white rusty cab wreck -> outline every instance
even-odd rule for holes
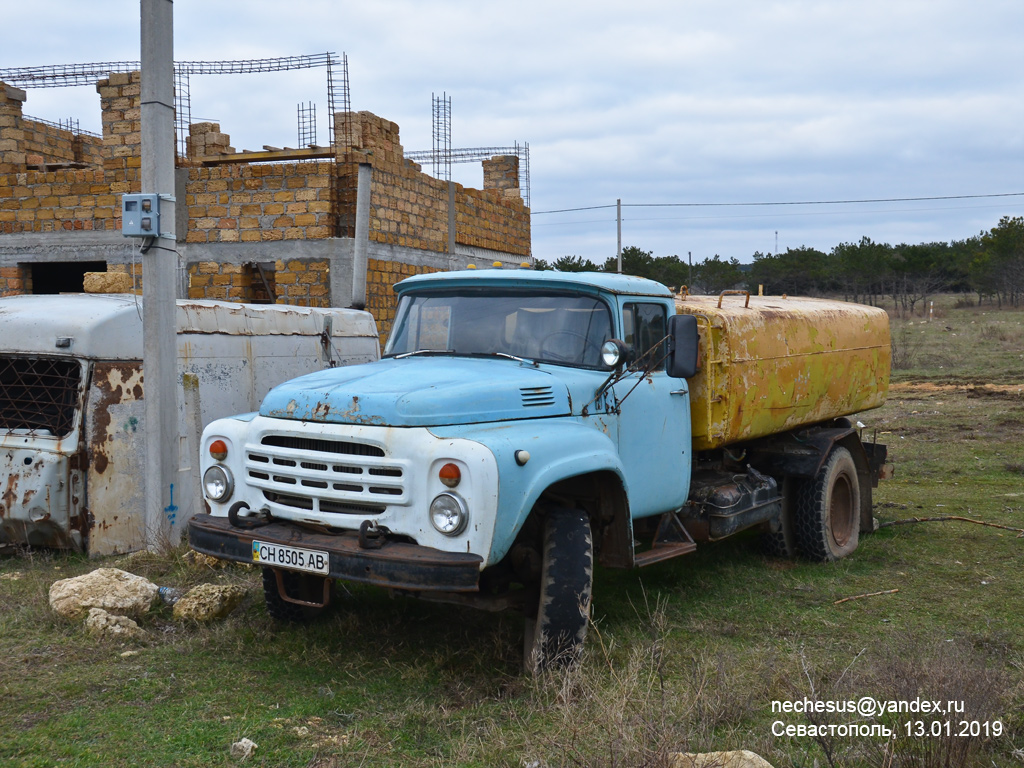
[[[129,295],[66,294],[11,296],[0,301],[0,542],[85,550],[94,556],[132,551],[145,546],[144,513],[144,416],[142,298]],[[339,365],[374,361],[380,353],[373,317],[363,311],[211,301],[178,301],[177,309],[179,380],[180,471],[168,517],[173,543],[203,502],[199,495],[198,442],[203,426],[216,418],[256,410],[270,388],[295,376]]]

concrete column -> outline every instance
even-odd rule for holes
[[[456,257],[455,253],[457,232],[456,227],[455,183],[449,180],[448,185],[447,247],[448,255],[448,267],[450,271],[456,267]]]
[[[359,163],[358,170],[356,212],[354,240],[352,293],[351,308],[364,309],[367,301],[367,275],[369,220],[372,171],[372,166],[367,163]]]
[[[182,521],[177,508],[191,489],[181,488],[179,482],[178,384],[176,326],[176,285],[178,254],[176,249],[175,165],[173,59],[173,4],[171,0],[141,0],[141,191],[160,194],[159,236],[150,243],[143,262],[144,379],[146,432],[145,521],[147,547],[153,549],[178,542]]]

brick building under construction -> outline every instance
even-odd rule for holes
[[[365,111],[336,113],[331,147],[237,153],[217,123],[189,124],[185,153],[177,156],[176,185],[180,296],[342,307],[351,304],[358,165],[371,165],[366,298],[385,338],[395,310],[391,285],[407,275],[499,261],[510,266],[530,261],[530,215],[520,190],[519,155],[499,155],[483,160],[484,188],[479,191],[430,176],[404,154],[396,124]],[[140,290],[144,276],[136,239],[121,236],[121,194],[140,191],[140,73],[115,72],[97,83],[102,113],[102,137],[23,115],[27,91],[0,82],[0,295],[81,291],[87,273],[108,273],[88,278],[109,290]]]

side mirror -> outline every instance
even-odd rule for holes
[[[670,350],[665,371],[670,377],[687,379],[695,375],[699,369],[699,336],[696,316],[685,314],[677,314],[669,317],[668,327],[670,339]]]

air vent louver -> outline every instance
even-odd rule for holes
[[[550,406],[555,405],[555,400],[552,388],[549,385],[544,387],[528,387],[520,389],[523,407]]]

